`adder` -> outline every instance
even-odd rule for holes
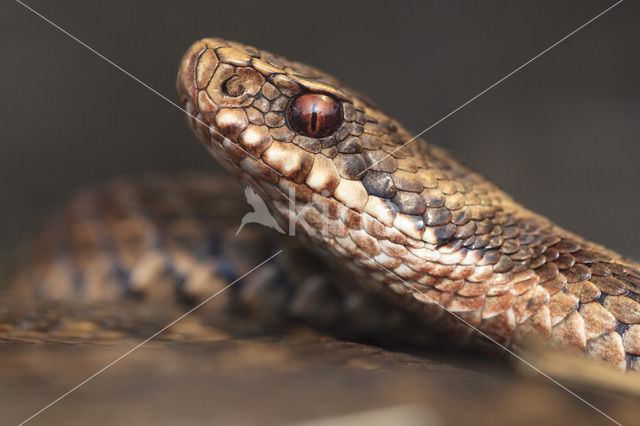
[[[210,153],[234,176],[233,180],[201,173],[178,176],[144,175],[118,179],[81,193],[49,220],[24,250],[0,317],[0,339],[39,341],[62,339],[108,339],[115,328],[122,333],[141,333],[136,320],[170,300],[194,306],[239,278],[244,277],[211,302],[217,310],[229,307],[252,312],[271,320],[296,320],[339,333],[409,339],[416,343],[445,341],[468,347],[492,346],[492,341],[517,351],[537,343],[585,355],[621,370],[640,370],[640,265],[569,232],[525,208],[481,176],[456,161],[441,148],[416,138],[366,98],[319,70],[253,47],[213,37],[194,42],[180,62],[176,87],[190,126]],[[251,188],[265,203],[282,232],[250,224],[235,236],[242,214],[247,212],[238,183]],[[112,305],[131,298],[122,312],[86,309],[74,319],[91,321],[80,333],[64,319],[75,304]],[[246,277],[242,275],[266,259],[271,259]],[[54,308],[36,301],[57,300]]]

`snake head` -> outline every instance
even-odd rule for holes
[[[370,102],[341,85],[336,79],[313,68],[252,47],[217,39],[203,39],[193,44],[183,58],[178,76],[178,91],[183,105],[194,118],[191,122],[192,127],[208,147],[223,164],[239,164],[248,156],[253,169],[265,167],[279,176],[298,184],[311,183],[313,189],[333,193],[339,184],[341,177],[359,181],[364,175],[367,167],[376,161],[375,155],[366,157],[361,154],[366,147],[383,145],[376,137],[397,132],[397,126],[376,110]],[[328,173],[329,163],[336,164],[338,168]],[[388,129],[382,126],[389,122]]]
[[[362,219],[370,218],[378,231],[399,241],[409,238],[419,243],[440,246],[454,239],[470,238],[476,230],[476,223],[493,214],[485,195],[496,192],[494,187],[453,160],[439,148],[420,141],[404,144],[413,138],[400,124],[379,110],[369,101],[334,78],[312,67],[239,43],[207,38],[194,43],[181,60],[177,83],[180,99],[188,113],[191,127],[218,161],[256,188],[269,192],[268,199],[283,198],[279,192],[294,193],[295,200],[328,208],[332,213],[322,213],[322,221],[330,215],[355,228],[362,228]]]
[[[376,109],[371,102],[342,85],[334,78],[309,66],[251,47],[218,39],[203,39],[193,44],[182,59],[177,83],[180,100],[191,117],[190,124],[206,145],[223,164],[231,164],[248,167],[268,170],[293,183],[307,185],[313,190],[333,194],[343,179],[357,182],[359,186],[360,199],[357,204],[362,204],[366,191],[360,182],[369,166],[380,166],[374,163],[385,154],[371,152],[385,145],[385,139],[402,140],[397,124]]]
[[[371,208],[391,222],[398,211],[406,210],[421,215],[426,206],[420,199],[397,198],[398,188],[423,186],[415,178],[399,169],[416,170],[404,149],[398,149],[399,144],[412,136],[396,122],[377,109],[369,100],[343,85],[336,79],[314,68],[253,47],[219,39],[207,38],[196,42],[188,50],[181,61],[177,83],[180,99],[189,115],[188,119],[192,128],[212,154],[228,169],[259,187],[267,183],[285,189],[293,187],[297,198],[310,201],[313,193],[320,194],[358,213],[364,212],[367,202],[371,200]],[[398,176],[397,186],[392,180],[392,173]],[[391,202],[395,197],[401,208]]]

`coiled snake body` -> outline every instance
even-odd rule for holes
[[[393,334],[401,331],[419,340],[426,331],[460,344],[479,345],[483,339],[470,325],[504,345],[518,349],[534,342],[544,342],[591,356],[621,370],[640,370],[640,265],[566,231],[514,202],[508,195],[431,144],[415,139],[397,122],[332,77],[310,67],[249,46],[218,39],[202,39],[191,46],[180,63],[177,86],[190,126],[217,160],[263,199],[283,230],[295,229],[296,239],[249,226],[237,238],[232,234],[241,219],[234,214],[242,204],[222,178],[196,174],[174,178],[151,176],[117,180],[96,191],[80,195],[36,237],[11,290],[23,297],[100,301],[134,297],[154,300],[179,294],[181,300],[202,300],[274,252],[274,244],[293,245],[298,241],[324,259],[337,273],[327,275],[323,262],[300,260],[295,246],[231,290],[227,301],[278,316],[292,317],[325,327],[348,329],[350,333]],[[15,313],[4,316],[0,337],[20,339]]]

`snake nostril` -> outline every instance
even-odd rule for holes
[[[233,76],[224,82],[222,86],[224,93],[230,96],[235,97],[241,96],[246,90],[243,79],[237,76]]]
[[[245,106],[249,105],[261,89],[265,81],[263,76],[255,70],[249,67],[241,67],[233,68],[227,64],[217,68],[207,88],[207,93],[218,107]]]

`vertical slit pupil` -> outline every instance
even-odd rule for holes
[[[314,102],[312,106],[312,110],[310,128],[311,132],[315,133],[317,129],[318,110],[318,106],[317,102]]]
[[[291,129],[301,135],[316,138],[322,138],[332,134],[342,125],[342,111],[339,103],[329,95],[317,93],[307,93],[293,99],[289,105],[286,114],[287,120]]]

